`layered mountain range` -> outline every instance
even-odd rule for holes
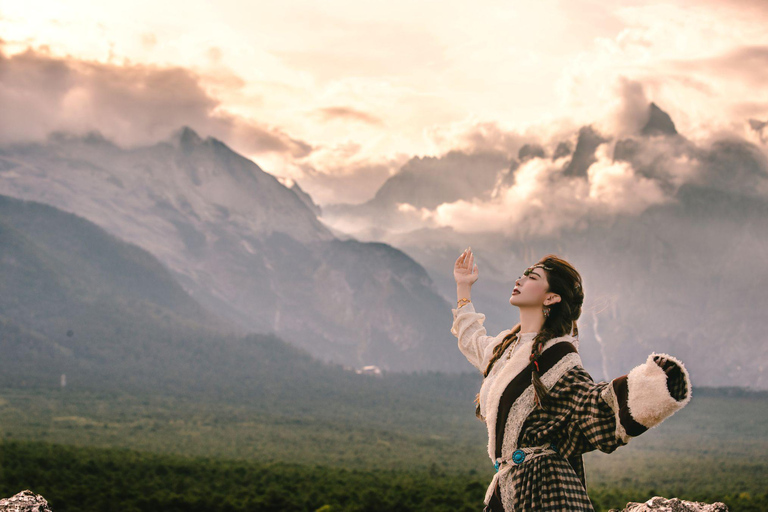
[[[116,237],[140,246],[159,259],[190,296],[234,331],[243,332],[273,332],[320,358],[357,367],[372,364],[391,370],[438,370],[453,371],[465,369],[461,357],[449,342],[450,304],[438,294],[425,270],[403,252],[385,244],[338,239],[317,219],[311,200],[296,186],[291,189],[214,138],[203,139],[186,127],[167,140],[148,147],[122,149],[96,134],[80,137],[55,133],[45,142],[0,148],[0,194],[46,203],[88,219]]]
[[[470,411],[478,374],[387,374],[375,378],[344,369],[341,365],[323,364],[304,351],[270,334],[243,335],[231,332],[230,326],[202,308],[183,290],[170,271],[146,250],[118,239],[88,220],[44,204],[0,195],[0,332],[0,352],[3,360],[0,387],[45,390],[43,396],[57,401],[57,387],[65,397],[85,391],[103,397],[106,392],[116,408],[127,406],[121,400],[131,394],[185,397],[205,401],[247,404],[264,415],[301,416],[329,421],[352,417],[358,427],[363,420],[379,429],[389,425],[423,421],[423,414],[439,415],[462,404]],[[385,418],[380,417],[389,403],[413,412]],[[5,418],[15,416],[5,408]]]
[[[572,262],[584,277],[586,298],[579,324],[582,357],[588,370],[601,380],[624,374],[653,351],[670,353],[686,361],[695,384],[767,388],[768,349],[759,341],[768,321],[759,311],[768,299],[768,166],[764,148],[737,137],[723,138],[703,147],[683,137],[665,112],[652,103],[645,124],[633,134],[619,138],[585,125],[569,139],[551,144],[527,142],[512,158],[499,151],[451,152],[441,157],[415,158],[383,185],[374,199],[362,205],[323,205],[322,211],[295,182],[281,182],[212,137],[204,139],[186,127],[169,140],[147,147],[123,149],[95,134],[83,137],[55,133],[45,142],[0,148],[0,193],[50,204],[88,219],[119,238],[138,245],[159,259],[186,293],[216,319],[203,322],[239,332],[274,332],[319,358],[358,367],[372,363],[391,370],[472,370],[458,352],[448,329],[455,290],[452,275],[454,257],[471,244],[482,274],[472,293],[477,309],[487,314],[486,326],[491,334],[515,325],[518,313],[507,304],[516,276],[546,253],[554,253]],[[517,185],[531,165],[548,165],[551,192],[561,194],[558,183],[590,183],[596,163],[605,164],[607,148],[611,164],[624,165],[662,191],[665,199],[636,211],[599,212],[568,220],[562,228],[506,234],[495,231],[460,232],[450,227],[413,223],[413,210],[431,211],[456,201],[494,204],[505,190]],[[338,237],[331,228],[339,218],[372,228]],[[568,198],[559,194],[552,204],[557,207]],[[526,222],[545,226],[533,216]]]

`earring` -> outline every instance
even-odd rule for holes
[[[550,312],[550,308],[545,306],[543,309],[543,312],[545,319],[548,318]]]

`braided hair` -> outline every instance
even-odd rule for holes
[[[534,338],[531,353],[529,357],[530,361],[534,365],[532,375],[536,404],[546,411],[546,402],[550,399],[549,394],[541,379],[536,363],[540,357],[545,343],[551,339],[571,334],[578,338],[578,330],[577,321],[581,314],[584,296],[581,276],[570,263],[553,254],[549,254],[541,259],[526,271],[526,275],[534,267],[543,267],[548,285],[548,292],[558,294],[562,300],[544,308],[549,308],[549,314],[545,316],[545,320],[541,329]],[[518,323],[493,350],[493,354],[483,374],[484,378],[489,375],[494,364],[512,343],[517,339],[522,325]],[[480,414],[479,393],[476,398],[476,417],[485,420]]]

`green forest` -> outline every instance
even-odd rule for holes
[[[27,488],[46,497],[55,512],[68,510],[129,511],[181,510],[240,511],[268,510],[331,511],[481,510],[483,493],[494,471],[485,453],[484,426],[472,416],[469,405],[464,411],[433,408],[434,417],[420,411],[378,424],[375,418],[389,416],[393,409],[383,401],[356,418],[296,412],[292,414],[264,413],[260,406],[216,400],[193,400],[169,396],[35,390],[6,388],[0,392],[0,495],[7,497]],[[710,502],[723,501],[734,511],[768,511],[768,465],[764,426],[768,420],[768,396],[743,390],[702,388],[686,409],[612,454],[586,453],[588,491],[597,511],[623,507],[630,501],[642,502],[655,495]]]
[[[36,442],[5,441],[0,444],[1,471],[0,494],[7,496],[27,487],[45,496],[54,511],[273,511],[284,510],[307,511],[479,511],[487,480],[475,474],[449,471],[436,467],[429,471],[360,470],[328,467],[313,464],[269,463],[209,458],[191,458],[118,449],[82,448]],[[623,506],[630,501],[641,501],[675,487],[663,484],[651,487],[592,485],[588,492],[597,512]],[[707,501],[722,500],[734,511],[763,511],[768,509],[768,497],[765,492],[753,494],[746,492],[718,494],[702,489],[689,489],[678,496],[685,499]],[[755,476],[753,486],[765,482],[765,473]]]

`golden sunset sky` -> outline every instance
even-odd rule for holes
[[[480,139],[488,146],[511,135],[533,134],[546,140],[589,123],[617,135],[638,119],[636,110],[653,100],[672,116],[680,132],[697,141],[728,132],[745,136],[747,119],[768,119],[768,2],[688,0],[650,2],[546,1],[428,1],[424,0],[352,1],[130,1],[0,1],[0,99],[5,107],[0,143],[42,138],[52,130],[88,131],[95,128],[120,145],[150,144],[167,137],[182,124],[222,140],[275,175],[296,179],[320,203],[361,202],[371,197],[381,183],[413,155],[440,155],[453,148],[471,151]]]

